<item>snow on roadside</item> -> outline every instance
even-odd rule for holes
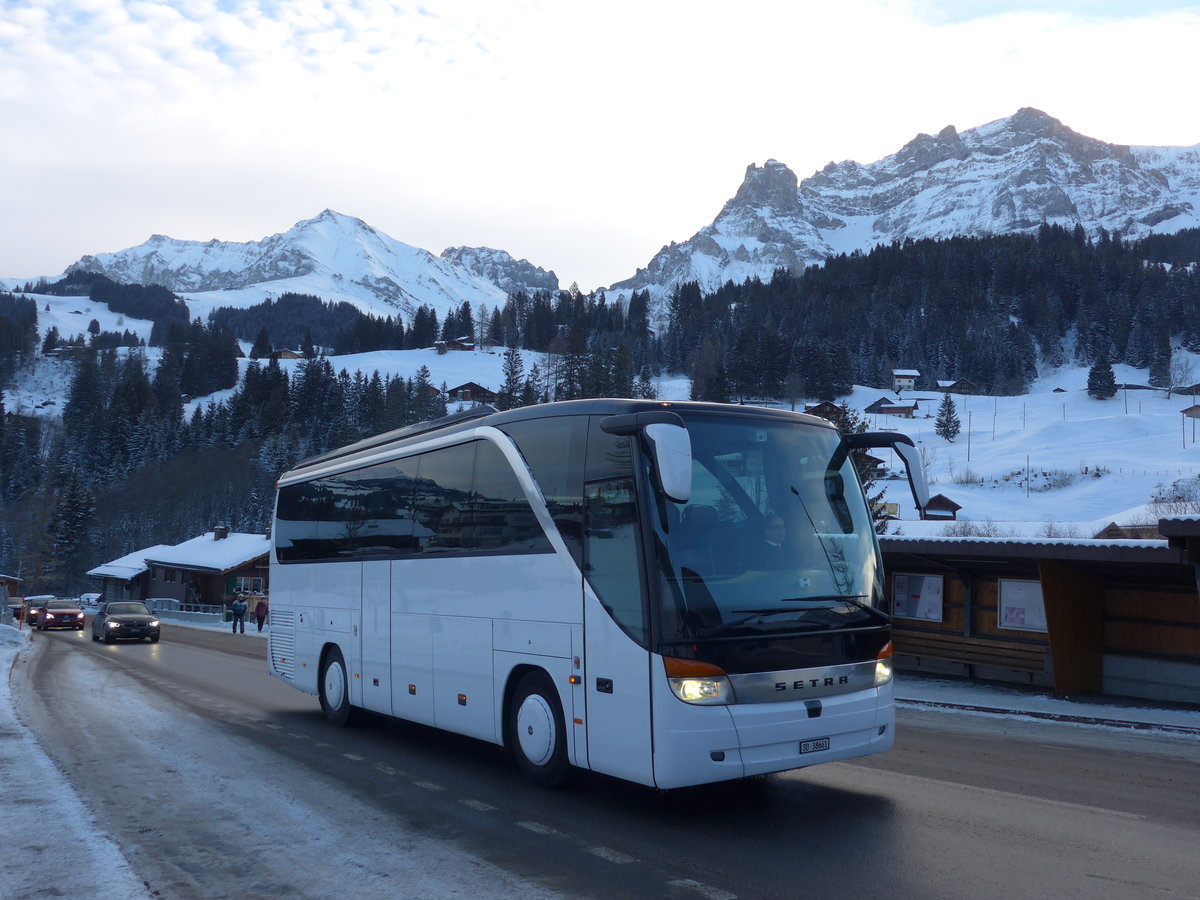
[[[111,839],[107,837],[39,743],[36,735],[19,720],[12,702],[9,676],[24,661],[31,645],[31,632],[0,624],[0,772],[6,773],[0,783],[0,829],[6,852],[0,856],[0,876],[4,897],[85,896],[99,900],[134,900],[151,897]],[[64,847],[69,848],[69,865],[60,857]]]

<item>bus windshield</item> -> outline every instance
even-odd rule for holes
[[[692,495],[686,505],[655,497],[655,555],[659,591],[658,637],[666,643],[713,641],[759,635],[805,634],[886,625],[889,620],[883,612],[880,560],[872,522],[848,451],[837,430],[812,424],[694,414],[686,417],[693,455]]]

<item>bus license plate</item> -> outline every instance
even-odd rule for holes
[[[814,739],[800,742],[799,751],[802,754],[813,752],[830,750],[830,738],[826,737],[824,738]]]

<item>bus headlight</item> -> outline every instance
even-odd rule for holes
[[[663,658],[668,681],[674,694],[682,701],[700,705],[724,705],[733,702],[732,689],[728,678],[721,668],[712,664],[693,660],[668,657]]]
[[[893,644],[889,641],[877,656],[874,683],[875,687],[880,687],[889,683],[893,677]]]

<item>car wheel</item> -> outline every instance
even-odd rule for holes
[[[107,632],[104,636],[103,640],[105,644],[112,644],[115,640],[114,636],[108,633]]]
[[[555,787],[563,782],[568,770],[562,708],[557,692],[548,676],[542,671],[533,671],[522,677],[511,699],[508,710],[508,732],[511,748],[519,768],[526,777],[540,786]]]
[[[155,643],[159,642],[160,638],[160,635],[154,635],[149,638],[150,643]]]
[[[348,679],[343,656],[338,648],[332,648],[326,656],[319,685],[321,706],[328,720],[339,727],[351,724],[354,718],[354,709],[349,702]]]

